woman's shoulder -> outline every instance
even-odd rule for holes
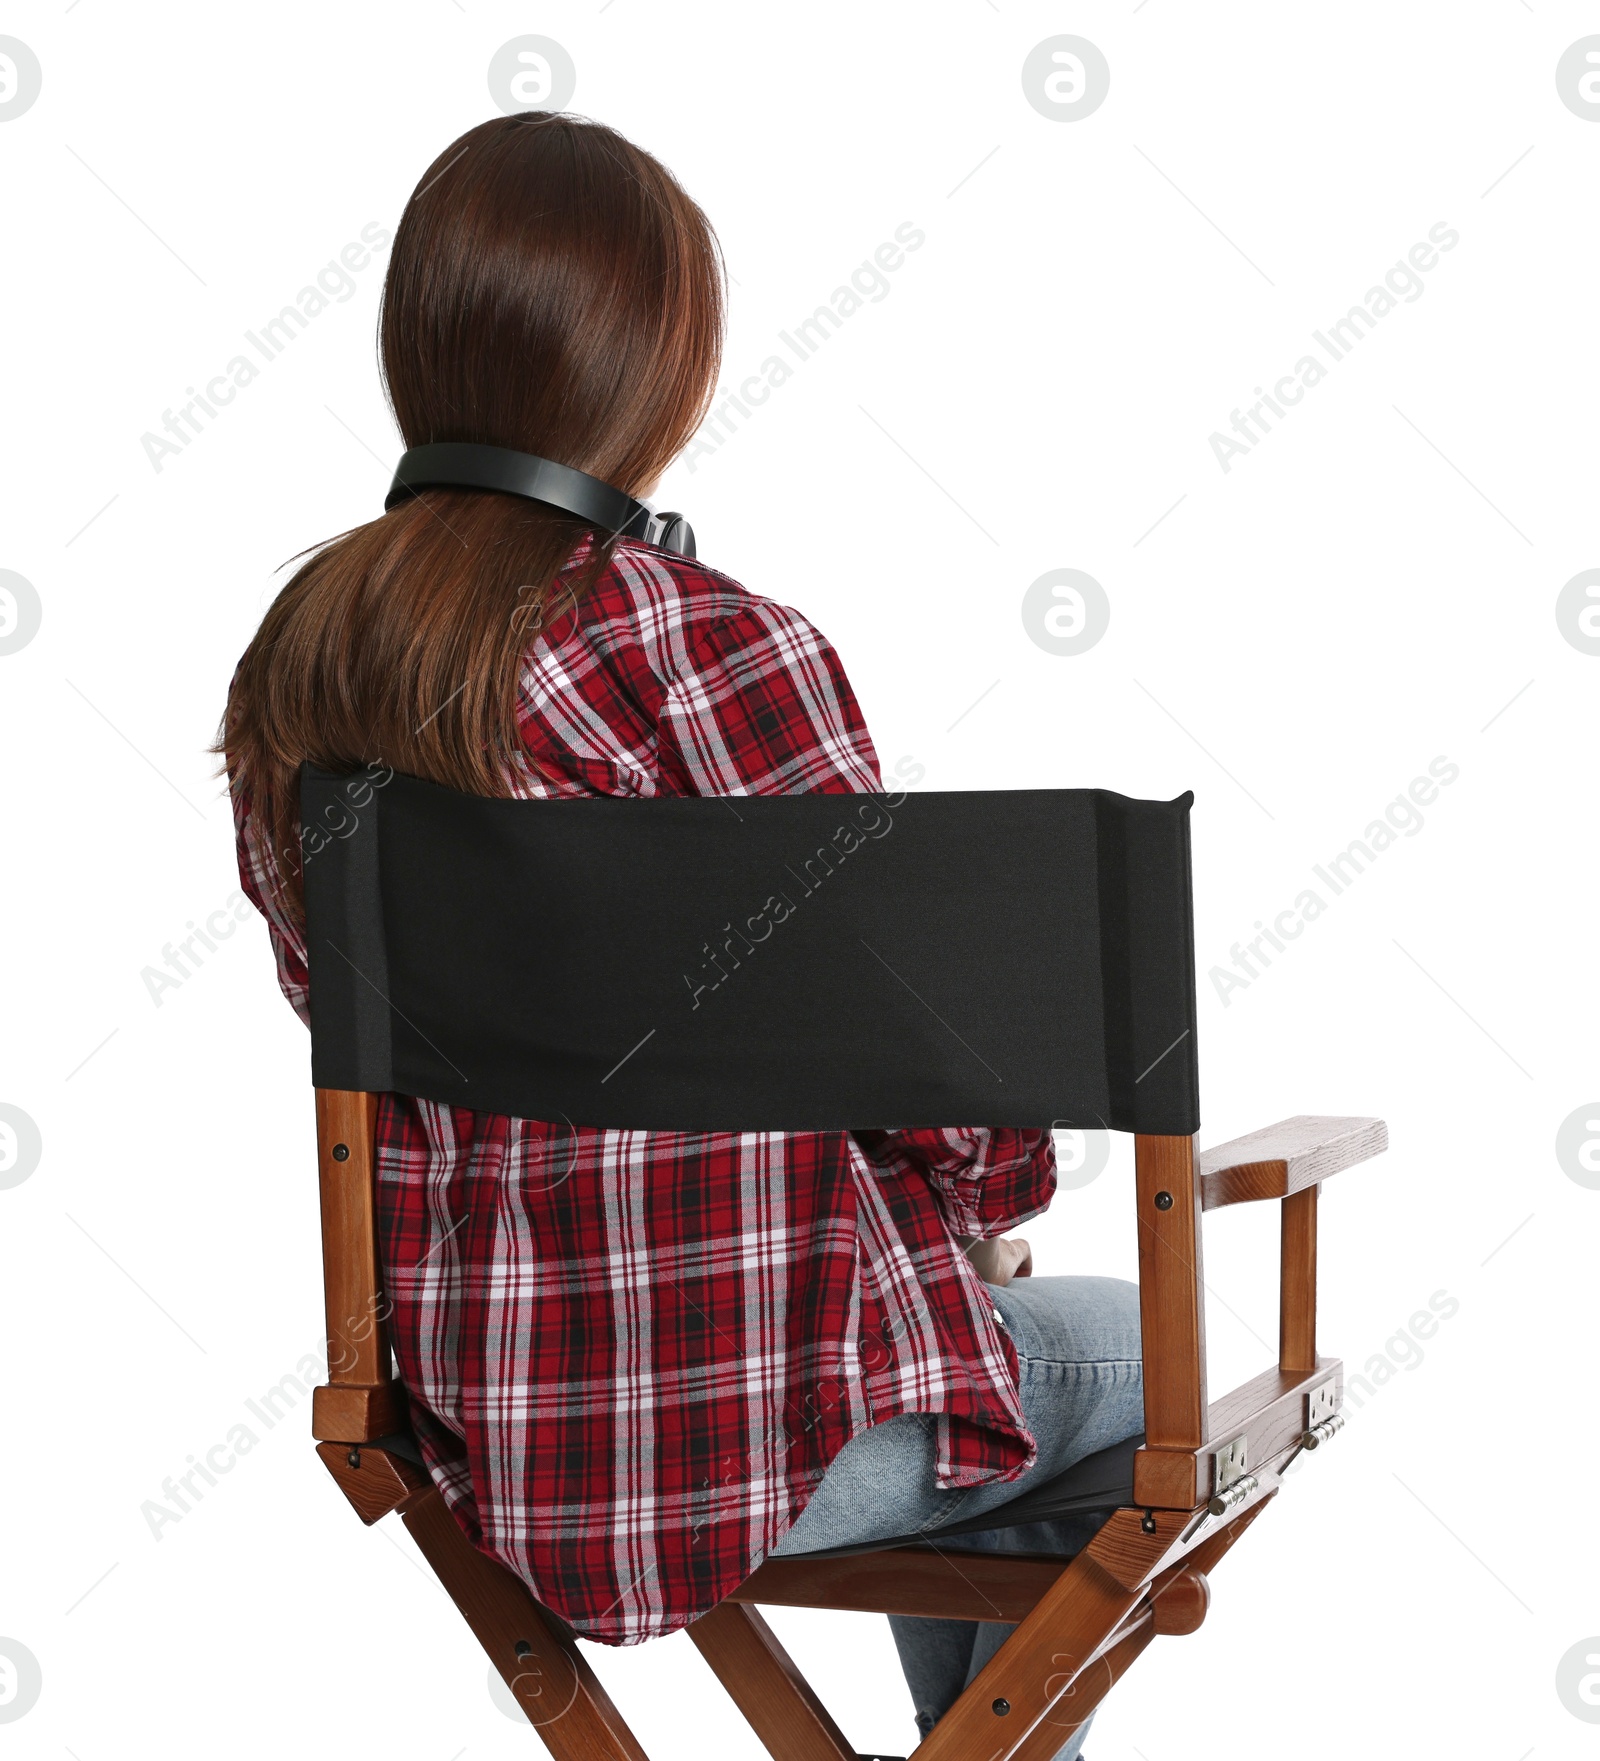
[[[636,646],[647,651],[653,670],[667,678],[691,669],[698,653],[740,641],[789,634],[798,639],[822,641],[798,611],[755,593],[721,570],[643,541],[628,539],[614,543],[608,565],[583,600],[579,624],[584,639],[601,647]]]
[[[877,761],[842,663],[827,641],[799,612],[755,594],[722,571],[646,542],[613,542],[605,566],[563,617],[544,628],[529,655],[521,683],[521,718],[530,747],[585,751],[585,782],[603,793],[745,794],[878,789]]]
[[[769,598],[756,593],[731,576],[697,558],[686,557],[641,540],[627,539],[614,544],[608,578],[633,598],[650,602],[675,601],[684,614],[698,623],[712,624],[755,611],[769,611],[796,618],[799,614]]]

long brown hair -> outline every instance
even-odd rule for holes
[[[417,184],[398,225],[383,291],[379,336],[384,386],[405,446],[463,440],[535,453],[589,473],[635,495],[647,489],[699,426],[715,390],[725,305],[720,250],[709,222],[664,166],[610,128],[570,114],[530,113],[483,122],[446,147]],[[294,918],[301,914],[297,771],[304,760],[339,771],[375,762],[477,794],[503,795],[524,763],[515,714],[520,660],[547,620],[556,579],[589,528],[575,518],[510,495],[433,489],[320,546],[276,597],[239,665],[216,747],[272,851],[279,904]],[[561,610],[591,585],[609,557],[610,535],[596,531],[593,556],[561,581]]]

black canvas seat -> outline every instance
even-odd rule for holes
[[[1132,1496],[1134,1457],[1145,1440],[1142,1432],[1087,1457],[1064,1472],[979,1516],[883,1540],[806,1551],[800,1558],[841,1557],[939,1541],[990,1531],[1053,1522],[1061,1518],[1098,1514],[1128,1503]],[[424,1458],[414,1435],[407,1427],[373,1440],[369,1447],[384,1449],[422,1467]]]

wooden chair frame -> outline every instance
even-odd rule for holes
[[[1275,1494],[1289,1459],[1328,1440],[1341,1422],[1342,1364],[1316,1351],[1317,1206],[1321,1180],[1388,1147],[1381,1120],[1299,1116],[1200,1154],[1193,1136],[1137,1136],[1136,1175],[1146,1438],[1134,1461],[1134,1502],[1117,1510],[1072,1560],[909,1547],[845,1556],[771,1558],[687,1632],[775,1761],[856,1761],[856,1754],[757,1611],[760,1603],[1016,1623],[1016,1630],[915,1753],[916,1761],[1046,1761],[1156,1635],[1196,1631],[1209,1606],[1208,1574]],[[556,1761],[649,1761],[566,1627],[517,1576],[468,1542],[422,1468],[385,1443],[406,1430],[403,1394],[392,1375],[375,1226],[375,1094],[318,1089],[317,1117],[330,1382],[314,1391],[313,1424],[319,1455],[366,1524],[397,1511]],[[1265,1198],[1282,1202],[1279,1363],[1213,1403],[1206,1398],[1201,1212]]]

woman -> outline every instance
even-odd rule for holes
[[[764,1135],[578,1129],[385,1095],[378,1122],[380,1223],[395,1346],[426,1465],[466,1533],[587,1638],[628,1644],[677,1628],[709,1609],[767,1554],[879,1538],[982,1512],[1141,1425],[1136,1292],[1110,1279],[1009,1280],[1026,1248],[984,1244],[995,1289],[979,1278],[961,1239],[994,1237],[1046,1207],[1055,1181],[1049,1131],[952,1129]],[[316,550],[268,611],[234,678],[223,727],[245,889],[269,920],[283,990],[308,1019],[296,776],[304,759],[335,770],[373,762],[483,795],[545,798],[881,791],[878,761],[837,655],[805,619],[699,564],[508,494],[430,490]],[[384,290],[380,337],[386,386],[406,447],[460,439],[551,457],[642,498],[697,429],[715,390],[724,318],[720,254],[706,219],[661,164],[607,128],[567,116],[536,114],[491,120],[450,145],[423,177],[399,224]],[[1005,1630],[905,1619],[895,1629],[924,1730],[947,1708]]]

